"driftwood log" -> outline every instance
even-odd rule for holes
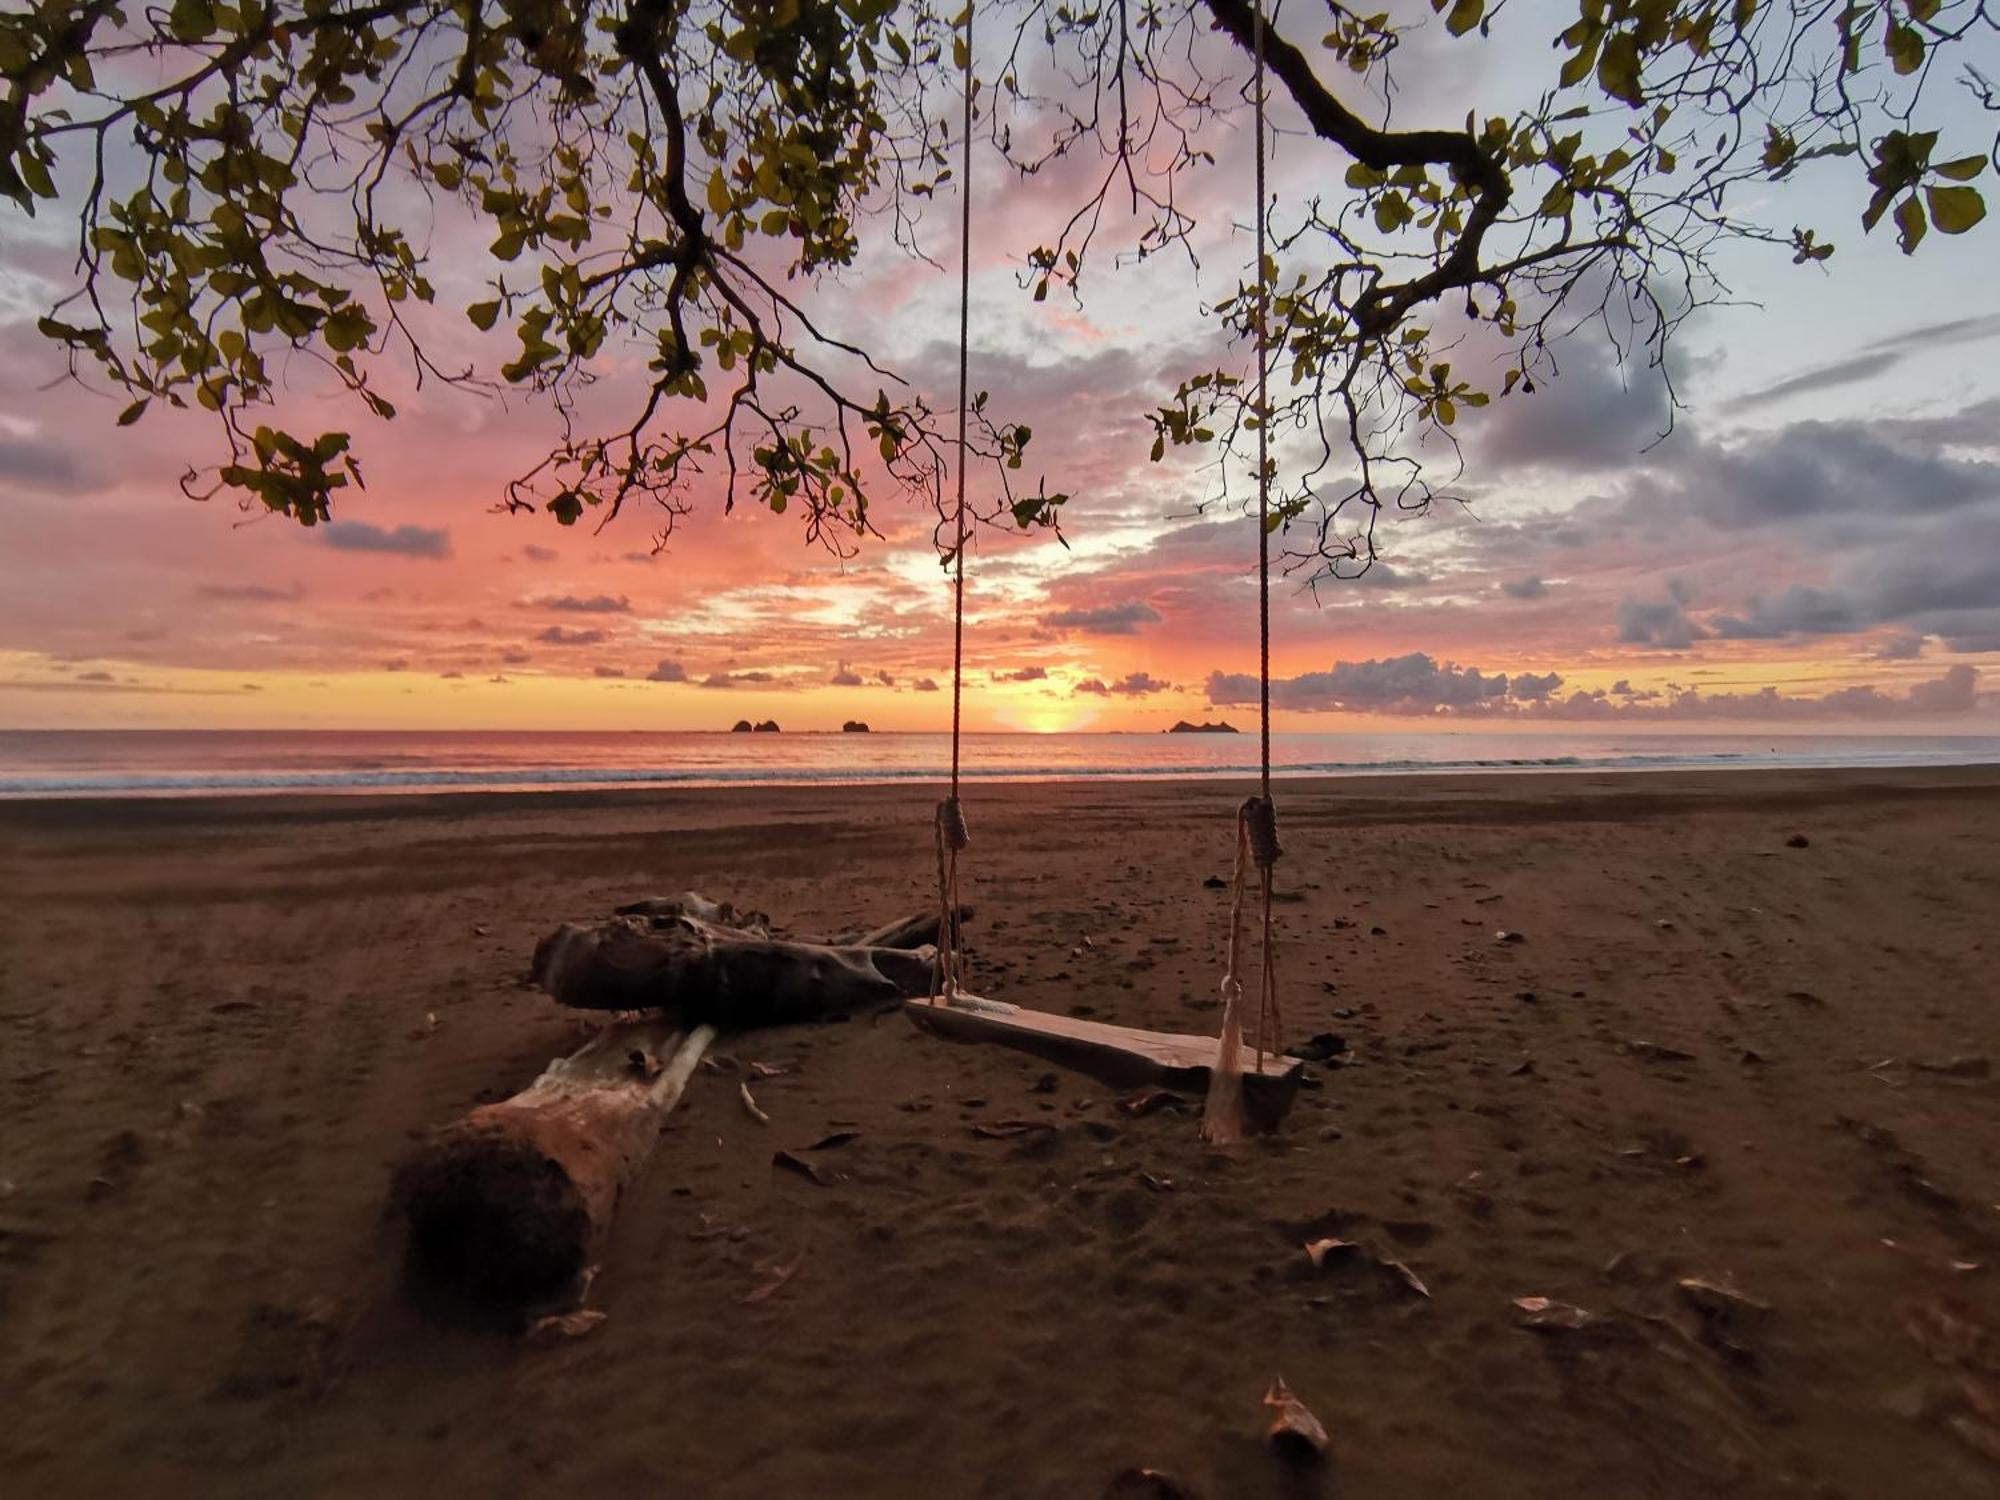
[[[666,1021],[634,1021],[610,1025],[578,1051],[551,1064],[526,1090],[498,1103],[481,1106],[435,1134],[401,1171],[397,1190],[409,1221],[411,1254],[425,1273],[489,1302],[526,1302],[559,1295],[593,1263],[626,1189],[653,1149],[662,1121],[678,1101],[715,1033],[709,1026],[685,1032]]]
[[[566,923],[537,946],[529,980],[566,1006],[599,1010],[655,1010],[685,1026],[707,1024],[731,1030],[823,1020],[873,1007],[885,1007],[930,990],[938,913],[908,918],[843,944],[774,936],[765,918],[685,897],[632,903],[607,920],[586,924]]]
[[[839,945],[774,937],[768,918],[690,895],[634,903],[603,923],[565,925],[538,945],[530,978],[566,1006],[651,1015],[615,1021],[578,1051],[553,1063],[521,1094],[477,1109],[435,1132],[397,1172],[397,1199],[408,1221],[412,1259],[428,1276],[489,1302],[522,1303],[561,1296],[595,1260],[627,1189],[651,1153],[661,1128],[718,1029],[821,1020],[928,992],[938,915],[912,917]]]

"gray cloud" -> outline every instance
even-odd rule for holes
[[[1927,638],[1920,632],[1906,630],[1898,632],[1883,642],[1872,655],[1874,660],[1889,661],[1915,659],[1922,655]]]
[[[515,649],[509,649],[502,653],[500,659],[505,665],[521,665],[531,661],[531,654],[523,650]]]
[[[677,659],[661,658],[647,676],[648,681],[663,683],[683,683],[689,679],[683,663]]]
[[[1685,719],[1750,720],[1873,720],[1902,717],[1955,715],[1970,711],[1979,702],[1977,670],[1963,662],[1899,695],[1868,685],[1838,689],[1822,695],[1785,696],[1772,687],[1753,692],[1704,692],[1697,688],[1673,687],[1668,694],[1634,693],[1623,679],[1609,693],[1602,689],[1557,697],[1559,674],[1492,674],[1451,664],[1440,665],[1423,653],[1396,658],[1338,663],[1330,670],[1272,682],[1272,700],[1275,707],[1316,712],[1371,712],[1432,717],[1598,719],[1644,722]],[[1256,703],[1258,680],[1250,675],[1214,672],[1208,680],[1208,701],[1220,707]]]
[[[1538,599],[1547,593],[1547,585],[1540,576],[1532,575],[1503,580],[1499,586],[1502,593],[1511,598],[1522,600]]]
[[[406,524],[387,529],[363,522],[332,522],[324,528],[324,544],[340,550],[385,553],[435,560],[447,559],[452,554],[448,530],[427,528]]]
[[[525,544],[520,551],[526,560],[538,563],[554,562],[560,554],[554,549],[535,544]]]
[[[1509,695],[1516,700],[1534,702],[1545,701],[1562,683],[1564,678],[1552,671],[1544,674],[1518,673],[1513,675],[1509,687]]]
[[[1705,638],[1708,632],[1688,616],[1681,599],[1671,597],[1659,601],[1623,600],[1617,609],[1618,639],[1625,643],[1651,645],[1672,650],[1686,650],[1696,639]]]
[[[920,692],[936,692],[940,690],[937,682],[929,677],[923,677],[916,680],[912,685],[914,690]]]
[[[570,647],[594,645],[604,642],[608,637],[605,631],[593,628],[583,629],[572,629],[561,626],[550,626],[536,634],[534,639],[548,644]]]
[[[720,689],[732,688],[740,684],[767,684],[775,681],[774,674],[759,669],[737,673],[713,673],[704,678],[699,685],[705,688]]]
[[[524,601],[525,606],[555,612],[601,614],[619,614],[632,612],[629,600],[624,596],[601,595],[581,596],[568,595],[538,598]]]
[[[1040,666],[1029,666],[1006,672],[998,672],[991,674],[993,682],[1028,682],[1045,680],[1048,675],[1047,669]]]
[[[1857,383],[1887,372],[1914,354],[1947,345],[2000,336],[2000,315],[1987,315],[1922,326],[1873,342],[1856,355],[1809,370],[1733,402],[1735,412],[1752,411],[1796,395]]]
[[[1042,616],[1041,624],[1054,630],[1072,630],[1095,635],[1133,635],[1141,625],[1159,623],[1163,618],[1158,610],[1141,599],[1122,603],[1059,610]]]
[[[221,602],[289,602],[303,599],[305,592],[303,585],[295,582],[289,589],[283,589],[255,584],[230,585],[226,584],[206,584],[198,586],[195,591],[196,598]]]
[[[593,675],[600,679],[623,678],[626,674],[622,668],[601,664],[593,666]]]
[[[1519,390],[1495,403],[1484,415],[1471,442],[1479,466],[1560,471],[1581,471],[1626,465],[1670,428],[1671,409],[1662,372],[1643,365],[1621,368],[1612,350],[1605,343],[1576,341],[1565,352],[1565,366],[1556,378],[1538,381],[1532,394]]]
[[[1489,706],[1506,697],[1509,681],[1506,674],[1491,675],[1450,663],[1441,666],[1428,654],[1416,652],[1395,658],[1336,662],[1332,669],[1273,681],[1271,691],[1273,707],[1306,711],[1366,711],[1407,714]],[[1213,672],[1207,682],[1208,701],[1217,706],[1250,705],[1260,700],[1259,680],[1249,675]]]

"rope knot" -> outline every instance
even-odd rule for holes
[[[959,798],[954,795],[941,800],[937,808],[937,824],[947,845],[954,853],[965,850],[969,844],[969,831]]]
[[[1245,800],[1239,813],[1247,832],[1254,861],[1257,866],[1266,870],[1271,869],[1282,855],[1277,826],[1274,802],[1268,797],[1254,796]]]

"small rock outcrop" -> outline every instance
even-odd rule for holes
[[[1185,720],[1179,720],[1166,733],[1225,733],[1232,734],[1240,732],[1234,726],[1226,722],[1203,722],[1199,724],[1191,723]]]
[[[732,728],[732,732],[737,733],[748,733],[753,732],[753,725],[748,719],[737,721]]]
[[[775,733],[780,732],[780,725],[775,720],[765,720],[754,725],[753,733]]]
[[[862,721],[850,720],[843,723],[842,728],[842,733],[870,733],[870,726]]]

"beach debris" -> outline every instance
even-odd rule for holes
[[[1136,1118],[1144,1117],[1163,1110],[1183,1111],[1185,1102],[1177,1095],[1165,1089],[1149,1089],[1116,1101],[1116,1107],[1120,1113]]]
[[[769,1079],[788,1075],[792,1070],[786,1067],[753,1060],[748,1065],[748,1070],[753,1077],[760,1079]]]
[[[1539,1295],[1517,1297],[1512,1301],[1519,1313],[1517,1320],[1519,1326],[1543,1333],[1580,1332],[1595,1328],[1603,1321],[1597,1315],[1579,1306]]]
[[[770,1117],[756,1102],[750,1091],[747,1083],[740,1083],[739,1088],[739,1097],[746,1111],[759,1123],[768,1127],[771,1123]]]
[[[529,979],[562,1005],[589,1010],[660,1011],[686,1024],[699,1022],[740,1028],[828,1020],[928,993],[940,914],[931,910],[863,936],[893,941],[842,944],[774,937],[767,918],[689,893],[677,898],[652,898],[627,904],[607,919],[588,924],[566,923],[537,943]]]
[[[1170,1193],[1176,1191],[1176,1183],[1170,1178],[1162,1177],[1146,1171],[1141,1171],[1138,1175],[1138,1179],[1142,1186],[1156,1193]]]
[[[1795,833],[1786,839],[1787,847],[1798,849],[1810,847],[1810,839],[1803,833]]]
[[[806,1151],[815,1152],[836,1149],[858,1139],[861,1133],[858,1129],[840,1129],[827,1134],[805,1147]]]
[[[1344,1037],[1337,1033],[1321,1032],[1302,1042],[1284,1048],[1286,1055],[1311,1062],[1325,1062],[1348,1051],[1348,1045]]]
[[[1519,931],[1501,928],[1494,931],[1493,939],[1496,944],[1507,945],[1519,944],[1525,941],[1525,935]]]
[[[1211,875],[1203,880],[1203,888],[1220,890],[1228,888],[1228,882],[1220,876]]]
[[[1666,1063],[1696,1061],[1695,1054],[1679,1049],[1645,1040],[1634,1039],[1625,1043],[1621,1050],[1648,1061]]]
[[[579,1309],[571,1312],[542,1316],[530,1323],[524,1333],[524,1341],[535,1347],[550,1347],[583,1337],[593,1332],[607,1320],[607,1312],[593,1309]]]
[[[778,1149],[772,1156],[773,1165],[800,1174],[819,1186],[828,1186],[837,1180],[836,1176],[798,1153],[785,1149]]]
[[[1675,930],[1676,925],[1671,919],[1663,918],[1655,919],[1654,925],[1656,929],[1663,931],[1670,931]]]
[[[1768,1314],[1772,1309],[1771,1304],[1751,1296],[1728,1284],[1700,1277],[1685,1277],[1676,1282],[1681,1297],[1705,1317],[1725,1322],[1748,1315]]]
[[[969,1133],[978,1138],[998,1140],[1013,1139],[1039,1132],[1052,1131],[1057,1128],[1051,1121],[1007,1120],[990,1122],[974,1122],[968,1126]]]
[[[1322,1270],[1328,1258],[1336,1254],[1354,1251],[1359,1248],[1354,1242],[1338,1238],[1322,1238],[1305,1244],[1305,1251],[1314,1269]]]
[[[1984,1055],[1953,1056],[1948,1061],[1938,1062],[1912,1058],[1910,1065],[1917,1070],[1949,1077],[1969,1079],[1983,1079],[1989,1077],[1991,1072],[1990,1060]]]
[[[1917,1345],[1936,1363],[1947,1366],[1974,1364],[1984,1352],[1989,1333],[1969,1305],[1956,1297],[1934,1296],[1914,1300],[1905,1305],[1903,1322],[1906,1331]]]
[[[1290,1389],[1281,1375],[1274,1378],[1263,1399],[1263,1404],[1274,1413],[1266,1430],[1266,1439],[1280,1456],[1292,1462],[1314,1462],[1324,1458],[1331,1442],[1323,1424]]]
[[[1102,1500],[1199,1500],[1197,1493],[1178,1480],[1160,1471],[1144,1467],[1134,1467],[1123,1470],[1113,1477],[1104,1490]]]
[[[790,1263],[777,1265],[761,1264],[759,1269],[768,1269],[767,1279],[742,1296],[736,1299],[739,1305],[750,1306],[764,1303],[793,1278],[804,1262],[806,1252],[802,1249]]]
[[[657,1078],[666,1066],[652,1053],[643,1048],[634,1048],[628,1054],[628,1062],[633,1072],[643,1079],[650,1081]]]
[[[1303,1247],[1314,1269],[1323,1273],[1330,1263],[1346,1259],[1357,1259],[1371,1266],[1414,1295],[1427,1299],[1430,1295],[1427,1285],[1406,1263],[1365,1242],[1330,1237],[1309,1242]]]

